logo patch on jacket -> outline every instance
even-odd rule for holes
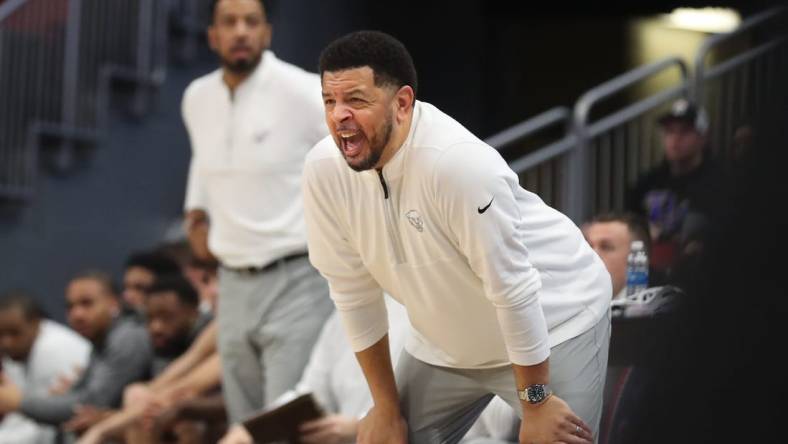
[[[423,232],[423,221],[421,215],[415,210],[411,210],[406,213],[407,220],[420,232]]]
[[[265,139],[266,135],[266,131],[263,130],[258,132],[253,135],[253,140],[255,144],[260,144]]]

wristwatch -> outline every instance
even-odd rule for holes
[[[545,384],[531,384],[522,390],[518,390],[519,399],[527,402],[531,404],[538,404],[542,402],[548,398],[552,394],[552,390]]]

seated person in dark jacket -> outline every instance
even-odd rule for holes
[[[199,313],[199,298],[197,292],[183,276],[177,274],[158,278],[149,288],[144,298],[144,307],[148,332],[153,349],[153,359],[150,365],[150,377],[155,378],[169,365],[186,351],[210,322],[211,316]],[[124,430],[138,419],[138,414],[124,410],[113,412],[100,422],[92,424],[80,442],[99,442],[104,439],[122,437]]]
[[[670,110],[659,118],[664,148],[664,162],[640,178],[627,195],[627,210],[647,217],[652,243],[651,259],[653,268],[670,276],[680,263],[689,261],[700,251],[704,235],[717,205],[716,201],[722,182],[721,171],[712,157],[708,145],[708,120],[706,112],[683,98],[673,103]]]
[[[65,394],[54,396],[46,396],[28,391],[24,392],[7,380],[0,381],[0,414],[16,411],[42,423],[60,425],[72,419],[79,406],[94,406],[101,409],[116,408],[121,404],[124,386],[145,378],[150,371],[152,350],[146,329],[133,320],[120,316],[120,301],[109,276],[101,272],[90,271],[75,276],[66,287],[67,316],[70,326],[92,343],[93,348],[85,371]]]
[[[144,293],[140,310],[146,314],[144,320],[153,350],[152,359],[149,364],[148,379],[158,376],[170,363],[186,351],[196,337],[210,321],[210,316],[201,314],[198,310],[199,298],[196,291],[177,268],[174,274],[157,276]],[[67,430],[80,433],[113,415],[118,410],[110,409],[98,409],[94,407],[80,407],[75,415],[66,425]]]

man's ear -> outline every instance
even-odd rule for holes
[[[415,94],[412,88],[408,85],[404,85],[395,93],[396,113],[398,122],[404,121],[408,114],[412,109],[415,104]]]

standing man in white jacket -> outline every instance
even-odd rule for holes
[[[219,260],[218,347],[222,363],[222,388],[231,422],[238,422],[278,397],[298,381],[323,324],[333,310],[325,281],[308,261],[301,186],[304,160],[309,149],[327,133],[319,95],[320,85],[318,76],[279,59],[268,48],[272,32],[262,0],[211,0],[213,20],[207,31],[211,47],[220,56],[222,67],[192,82],[183,96],[183,118],[190,137],[192,153],[185,203],[187,229],[191,245],[199,258]]]
[[[390,35],[363,30],[335,40],[321,53],[320,70],[326,120],[331,134],[310,151],[305,168],[305,211],[311,261],[329,281],[330,292],[367,380],[375,405],[359,426],[359,443],[457,443],[495,393],[522,414],[521,443],[591,443],[600,419],[610,330],[609,309],[611,294],[610,277],[598,256],[592,251],[577,227],[567,218],[518,185],[518,178],[498,153],[436,107],[416,100],[417,80],[413,62],[406,48]],[[396,383],[388,350],[384,290],[405,306],[414,329],[397,364]]]

